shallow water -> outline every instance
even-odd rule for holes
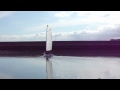
[[[97,79],[99,78],[104,79],[120,79],[120,58],[118,57],[83,57],[65,56],[54,56],[54,57],[50,59],[52,63],[53,76],[52,74],[53,79]],[[46,59],[40,56],[29,57],[27,56],[19,56],[15,57],[13,56],[11,57],[1,56],[0,59],[0,78],[3,79],[45,79],[47,78],[46,69]]]

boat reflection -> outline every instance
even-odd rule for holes
[[[46,67],[47,79],[52,79],[52,63],[50,59],[48,59],[50,60],[46,59]]]

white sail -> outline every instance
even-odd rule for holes
[[[52,50],[52,32],[50,28],[49,30],[46,30],[46,51],[51,51]],[[47,26],[48,27],[48,26]],[[48,29],[48,28],[47,28]]]
[[[52,79],[52,62],[50,60],[46,60],[46,69],[47,75],[47,79]]]

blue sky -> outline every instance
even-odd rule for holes
[[[0,11],[0,41],[43,41],[45,40],[45,35],[46,27],[48,24],[50,28],[51,27],[53,34],[53,41],[55,38],[56,35],[56,40],[60,41],[69,40],[85,40],[83,41],[90,40],[108,40],[112,38],[120,38],[120,33],[119,35],[120,29],[120,11]]]

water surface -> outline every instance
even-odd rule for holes
[[[93,57],[81,56],[77,57],[73,56],[54,56],[54,57],[50,59],[52,63],[53,75],[53,79],[99,79],[97,78],[106,79],[119,79],[120,77],[120,58],[118,57],[101,57],[103,56],[97,57]],[[3,79],[46,79],[47,76],[46,71],[46,61],[45,59],[41,57],[41,55],[39,56],[30,57],[28,56],[0,56],[0,78]]]

